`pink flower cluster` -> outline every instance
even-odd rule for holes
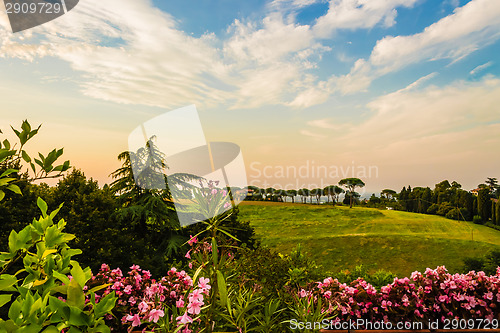
[[[121,330],[126,327],[129,332],[134,328],[155,326],[164,315],[172,316],[174,312],[179,313],[184,312],[184,314],[175,318],[169,318],[169,322],[176,319],[179,325],[184,325],[183,333],[190,333],[191,331],[186,324],[193,323],[193,318],[189,317],[199,315],[204,304],[203,295],[208,295],[210,290],[209,279],[199,278],[196,289],[191,278],[186,272],[172,268],[165,276],[158,280],[152,279],[149,271],[143,270],[137,265],[131,266],[129,271],[125,276],[119,268],[111,270],[108,265],[103,264],[98,274],[92,278],[92,284],[109,284],[109,286],[97,295],[97,299],[114,291],[118,298],[116,307],[113,311],[117,318],[121,318],[121,322],[107,323],[111,326]],[[113,321],[113,317],[109,316],[108,321]]]
[[[449,274],[443,265],[434,270],[428,268],[424,273],[416,272],[412,273],[410,278],[395,278],[391,284],[382,287],[379,291],[362,279],[355,280],[349,285],[340,282],[336,279],[329,278],[310,286],[308,291],[299,290],[299,297],[305,297],[309,295],[322,298],[325,311],[337,315],[336,321],[352,319],[363,319],[375,321],[397,322],[406,321],[420,321],[454,319],[472,319],[477,318],[488,319],[499,318],[500,292],[500,266],[495,276],[487,276],[482,272],[477,272],[472,271],[466,274]]]

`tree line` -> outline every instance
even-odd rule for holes
[[[417,213],[440,215],[448,218],[457,220],[474,221],[475,223],[488,224],[500,226],[500,203],[499,199],[500,191],[500,187],[496,178],[489,177],[484,183],[478,185],[477,189],[470,191],[464,190],[459,182],[445,180],[435,185],[433,190],[429,187],[403,187],[399,193],[387,189],[382,192],[380,197],[373,195],[366,204],[367,206],[381,208],[390,207],[394,209]]]
[[[321,197],[327,197],[327,203],[331,202],[334,206],[338,202],[340,202],[340,196],[343,192],[345,195],[343,203],[348,204],[352,207],[354,203],[359,203],[359,193],[355,192],[355,188],[359,187],[360,188],[365,186],[365,184],[360,178],[346,178],[339,181],[338,185],[330,185],[323,188],[307,189],[309,188],[297,189],[277,189],[270,187],[265,189],[254,186],[248,186],[249,191],[248,200],[263,201],[286,202],[289,197],[291,203],[295,203],[295,197],[299,196],[302,203],[307,203],[308,198],[310,203],[313,203],[313,197],[317,204],[320,204]],[[341,188],[345,186],[345,190]]]

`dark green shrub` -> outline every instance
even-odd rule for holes
[[[309,259],[308,255],[304,253],[299,246],[288,255],[280,254],[266,247],[260,247],[254,250],[243,248],[238,251],[237,267],[235,269],[241,280],[250,287],[257,285],[262,289],[264,294],[279,295],[286,297],[285,293],[288,288],[296,288],[300,286],[304,286],[311,281],[319,281],[326,277],[327,273],[313,261]]]
[[[476,224],[483,224],[484,222],[481,217],[482,216],[476,215],[473,218],[473,223]]]
[[[340,281],[338,282],[349,284],[354,281],[360,278],[371,284],[377,288],[384,286],[393,282],[394,278],[396,277],[393,273],[382,270],[379,270],[372,274],[369,274],[368,270],[364,265],[360,265],[355,267],[353,271],[345,270],[333,275]]]
[[[449,211],[446,215],[446,218],[456,220],[466,220],[466,215],[467,217],[469,213],[468,212],[465,208],[453,208],[453,209]]]
[[[449,202],[444,202],[440,204],[438,209],[436,213],[437,215],[446,216],[447,213],[453,209],[453,208]]]
[[[437,204],[433,204],[427,209],[427,213],[429,214],[433,214],[433,215],[437,214],[438,208],[439,210],[439,205]]]
[[[464,272],[474,271],[478,272],[479,271],[483,271],[484,267],[484,259],[482,258],[474,258],[470,257],[464,259]]]
[[[464,259],[464,272],[473,271],[471,270],[478,271],[484,271],[488,275],[495,275],[498,267],[500,266],[500,250],[494,250],[481,258],[473,258],[471,257]]]

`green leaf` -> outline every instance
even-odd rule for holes
[[[49,305],[51,309],[57,311],[65,320],[69,319],[70,315],[70,311],[68,305],[64,302],[53,296],[49,296]]]
[[[36,169],[35,165],[31,162],[30,161],[30,165],[33,171],[33,173],[37,174],[36,173]]]
[[[70,280],[69,279],[66,275],[62,274],[57,271],[54,270],[53,272],[53,276],[58,279],[66,285],[69,285]]]
[[[85,305],[85,298],[82,287],[79,284],[75,279],[72,279],[69,284],[68,286],[67,297],[67,304],[70,306],[75,307],[81,310],[83,310],[83,309]]]
[[[59,285],[61,286],[56,286],[51,288],[51,291],[54,293],[58,293],[65,294],[65,296],[68,292],[68,286],[66,285]]]
[[[212,256],[214,264],[215,265],[219,264],[218,263],[218,251],[217,244],[215,238],[216,237],[212,237]]]
[[[8,243],[9,247],[9,251],[12,253],[16,253],[19,249],[18,244],[18,233],[13,230],[11,230],[11,232],[9,236]]]
[[[5,149],[0,149],[0,163],[4,161],[7,158],[16,154],[16,152],[15,150]]]
[[[7,189],[17,194],[22,195],[22,193],[20,189],[17,185],[11,184],[6,187],[6,189]]]
[[[30,310],[29,316],[30,316],[37,311],[43,307],[43,299],[37,294],[34,295],[37,297],[38,297],[31,307]]]
[[[8,178],[0,178],[0,186],[4,186],[13,181],[18,180],[15,178],[11,178],[12,177]]]
[[[113,284],[102,284],[104,285],[100,285],[93,288],[88,291],[87,294],[91,294],[103,289],[107,288],[109,286]]]
[[[30,310],[32,307],[34,301],[32,295],[30,291],[28,290],[23,300],[21,308],[21,312],[25,318],[27,317],[30,312]]]
[[[17,333],[38,333],[41,331],[42,327],[42,326],[35,324],[30,324],[26,326],[25,326],[20,329],[15,332]]]
[[[46,236],[45,240],[47,248],[48,247],[53,247],[62,243],[63,241],[63,235],[56,225],[52,225],[46,229]]]
[[[90,333],[109,333],[111,332],[109,327],[104,324],[101,324],[94,328],[89,328],[88,331]],[[182,327],[181,325],[180,327]]]
[[[11,299],[12,295],[8,294],[0,294],[0,308],[4,306],[7,303],[11,301]]]
[[[41,167],[43,168],[43,162],[40,160],[36,158],[34,159],[36,164],[37,164]]]
[[[8,150],[9,150],[11,146],[9,141],[7,139],[3,141],[4,147]],[[1,144],[0,147],[1,149]]]
[[[224,230],[220,228],[218,230],[226,235],[231,238],[239,242],[240,242],[237,238]]]
[[[102,317],[113,309],[116,301],[115,292],[111,292],[113,293],[108,294],[97,303],[94,309],[94,313],[96,318]]]
[[[0,191],[0,201],[2,201],[5,196],[5,194],[1,189]]]
[[[86,275],[82,269],[78,262],[73,262],[72,265],[73,266],[70,272],[73,278],[80,286],[82,289],[86,282],[87,282]]]
[[[0,176],[0,178],[2,178],[16,172],[18,172],[18,170],[16,169],[7,169],[7,170],[3,172]]]
[[[41,332],[44,333],[57,333],[61,332],[55,327],[57,326],[50,325],[52,326],[48,326],[44,331]]]
[[[30,157],[27,153],[26,151],[22,150],[21,153],[22,153],[22,157],[26,163],[30,163],[31,162],[31,158]]]
[[[57,250],[55,249],[48,249],[44,251],[42,255],[42,259],[43,259],[48,256],[48,255],[53,253],[57,253]]]
[[[224,308],[226,306],[228,302],[227,287],[223,274],[218,269],[217,271],[217,283],[219,291],[221,304]]]
[[[8,317],[15,322],[17,322],[21,312],[21,309],[22,305],[18,298],[11,305],[8,313]]]
[[[39,197],[37,199],[37,204],[41,211],[44,218],[47,217],[47,211],[48,207],[47,204],[44,200]]]
[[[197,278],[199,274],[200,274],[202,270],[206,265],[207,263],[208,265],[208,262],[204,264],[199,266],[194,275],[193,276],[192,280],[195,281],[197,281]]]
[[[50,216],[49,214],[50,219],[54,219],[54,218],[63,206],[64,203],[61,203],[58,208],[50,213]]]
[[[31,130],[31,126],[27,120],[24,120],[21,126],[21,129],[26,132],[30,132]]]
[[[66,233],[63,233],[61,236],[61,242],[62,242],[66,243],[70,241],[76,237],[75,235]],[[79,255],[81,253],[80,251]]]
[[[68,333],[81,333],[83,332],[79,329],[73,326],[68,330]],[[79,314],[78,316],[80,316]],[[71,324],[71,321],[70,322]]]

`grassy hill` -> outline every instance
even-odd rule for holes
[[[380,269],[388,270],[400,276],[408,276],[412,271],[443,265],[451,272],[462,270],[463,258],[481,256],[491,250],[500,248],[500,232],[487,227],[467,222],[450,220],[439,216],[356,207],[350,209],[344,206],[335,207],[323,205],[261,202],[243,202],[240,206],[240,218],[251,222],[263,244],[272,247],[282,253],[288,253],[300,243],[316,262],[324,267],[325,271],[334,272],[344,269],[351,269],[361,264],[373,271]]]

